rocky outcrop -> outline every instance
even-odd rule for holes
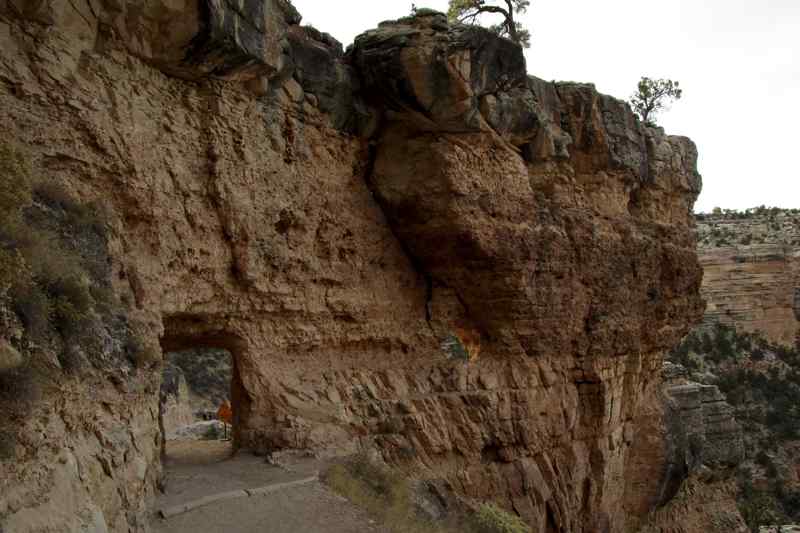
[[[706,474],[693,475],[682,484],[677,494],[665,505],[649,515],[646,521],[638,531],[642,533],[682,533],[707,532],[746,533],[751,531],[741,516],[736,504],[737,485],[732,480],[716,479]]]
[[[660,443],[650,450],[649,458],[660,471],[656,471],[655,476],[662,481],[651,497],[657,501],[656,507],[661,507],[673,500],[680,491],[687,479],[707,476],[711,471],[739,465],[745,458],[743,431],[736,419],[734,410],[716,386],[694,382],[689,379],[689,372],[681,365],[665,362],[662,368],[663,383],[662,387],[663,421],[650,427],[659,437],[653,441]]]
[[[344,452],[359,446],[375,448],[388,462],[445,480],[464,497],[497,501],[542,531],[622,531],[653,504],[640,490],[662,481],[635,467],[651,446],[647,429],[658,422],[661,358],[702,314],[691,208],[700,188],[693,143],[641,125],[623,102],[597,93],[591,85],[550,83],[527,77],[521,50],[485,30],[449,25],[441,14],[428,13],[384,25],[359,37],[347,56],[328,36],[293,25],[297,20],[269,2],[253,12],[250,1],[211,3],[197,15],[188,3],[100,2],[44,20],[8,0],[0,3],[0,116],[35,167],[82,200],[100,200],[109,214],[109,267],[115,293],[145,317],[150,338],[169,351],[205,345],[232,353],[236,444],[262,450],[305,448]],[[100,436],[124,427],[148,437],[106,464],[91,453],[76,454],[62,474],[68,484],[89,487],[62,507],[63,531],[78,530],[69,517],[88,515],[116,530],[140,528],[137,507],[148,495],[108,503],[103,494],[146,490],[157,472],[157,386],[149,403],[110,404],[98,420]],[[40,492],[11,504],[0,495],[0,519],[25,532],[23,516],[45,513],[64,490],[42,475]],[[147,47],[147,38],[178,17],[190,29]],[[61,412],[80,413],[90,399],[79,395],[63,398]],[[186,55],[186,37],[194,33],[200,56]],[[44,457],[26,456],[25,462],[48,471]]]
[[[707,302],[705,322],[709,324],[717,322],[735,326],[741,331],[762,332],[769,340],[787,345],[792,345],[797,337],[800,285],[800,215],[789,211],[758,209],[747,212],[699,216],[697,225],[700,261],[704,269],[703,296]]]
[[[64,44],[74,53],[97,51],[106,52],[118,47],[172,75],[194,80],[211,76],[229,79],[248,79],[261,76],[270,77],[284,68],[284,51],[288,25],[300,23],[300,16],[287,0],[158,0],[154,1],[78,0],[69,2],[53,1],[4,0],[0,5],[0,11],[47,27],[54,27],[68,32]]]
[[[716,386],[691,383],[671,386],[664,389],[671,404],[668,413],[668,428],[673,427],[676,440],[675,449],[681,450],[682,462],[690,471],[702,464],[713,466],[735,466],[744,459],[745,454],[741,427],[735,419],[733,407],[727,403],[724,396]]]
[[[689,371],[681,365],[665,362],[662,367],[662,384],[660,392],[642,405],[636,429],[638,438],[645,440],[649,445],[636,448],[629,459],[631,470],[638,473],[627,488],[638,496],[629,500],[630,524],[638,524],[641,517],[650,516],[641,526],[643,531],[660,531],[662,527],[669,531],[729,531],[726,527],[741,520],[736,510],[735,487],[726,481],[719,483],[712,473],[740,464],[744,460],[745,454],[742,428],[735,419],[733,407],[727,403],[717,387],[689,381]],[[702,519],[694,515],[685,520],[686,509],[706,499],[718,510]],[[693,525],[702,522],[715,527],[703,529]],[[715,520],[713,516],[726,516],[731,520]]]
[[[160,395],[160,409],[162,425],[162,430],[167,440],[174,439],[178,430],[195,422],[195,417],[192,405],[188,386],[183,372],[178,367],[168,367],[164,372]]]

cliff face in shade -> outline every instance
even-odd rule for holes
[[[442,14],[426,14],[384,25],[359,37],[348,55],[328,36],[296,26],[296,14],[278,2],[243,1],[231,16],[228,3],[156,2],[78,2],[74,12],[59,2],[38,2],[35,11],[0,0],[0,118],[37,169],[84,200],[102,200],[109,214],[111,266],[116,291],[148,322],[150,337],[168,351],[203,346],[224,348],[233,354],[237,443],[261,450],[289,447],[345,452],[360,446],[375,448],[393,464],[447,480],[464,497],[498,501],[542,531],[624,531],[658,501],[651,490],[667,473],[664,461],[643,472],[634,460],[664,438],[658,431],[661,358],[703,314],[691,208],[701,186],[692,142],[641,126],[624,103],[596,92],[592,85],[547,83],[527,76],[521,50],[485,30],[448,25]],[[50,510],[67,486],[90,486],[77,497],[62,502],[53,522],[87,516],[116,530],[141,527],[133,501],[106,503],[101,488],[56,465],[51,455],[30,453],[26,464],[57,471],[67,481],[9,505],[0,495],[0,520],[21,524],[20,514]],[[147,493],[158,473],[157,441],[131,447],[107,468],[114,485]],[[126,407],[149,415],[129,422],[139,429],[156,432],[157,387]],[[187,33],[173,42],[157,37],[178,18]],[[79,410],[86,400],[71,395],[51,418]],[[75,453],[76,472],[87,472],[98,454]],[[137,477],[133,462],[142,460],[146,474]],[[34,481],[20,474],[16,485],[25,488]],[[220,30],[230,47],[215,46]]]
[[[705,316],[706,323],[720,322],[735,326],[742,331],[760,331],[771,341],[788,345],[794,344],[797,334],[800,305],[800,215],[789,211],[763,209],[746,215],[702,215],[698,217],[698,253],[705,272],[702,293],[708,304]]]

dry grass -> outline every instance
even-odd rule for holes
[[[408,480],[387,467],[373,463],[364,455],[358,455],[345,463],[334,465],[324,474],[324,482],[336,492],[366,511],[380,523],[397,533],[435,533],[448,531],[419,517],[414,510],[411,485]]]
[[[0,372],[0,461],[12,458],[17,440],[17,434],[21,429],[25,417],[39,401],[48,382],[47,374],[42,368],[38,368],[29,362],[15,369]]]
[[[322,480],[336,492],[367,512],[377,521],[395,533],[530,533],[531,529],[519,518],[491,504],[482,504],[476,512],[457,516],[450,515],[441,521],[433,522],[422,517],[416,510],[414,489],[409,479],[390,467],[373,462],[364,454],[359,454],[344,463],[335,465],[328,470]]]
[[[98,309],[107,311],[116,305],[111,291],[106,289],[104,280],[98,277],[99,270],[95,261],[97,243],[104,243],[104,224],[97,217],[98,209],[78,203],[57,183],[33,179],[29,168],[22,157],[9,147],[0,144],[0,266],[0,297],[19,319],[24,327],[23,345],[29,347],[50,347],[56,350],[63,370],[77,374],[86,364],[86,355],[98,350],[95,333],[102,324]]]
[[[480,506],[474,517],[474,529],[475,533],[531,533],[531,528],[520,518],[507,512],[492,504],[487,503]]]

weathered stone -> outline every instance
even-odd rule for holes
[[[665,392],[674,403],[667,415],[667,427],[674,429],[673,436],[677,441],[674,447],[678,453],[677,461],[685,464],[689,471],[701,464],[713,466],[736,466],[745,458],[742,430],[734,418],[733,407],[727,403],[724,396],[716,386],[690,383],[666,388]]]
[[[305,98],[304,94],[303,89],[298,82],[291,78],[283,83],[283,88],[290,100],[295,103],[301,103]]]
[[[708,532],[731,533],[747,533],[751,531],[740,514],[736,502],[737,487],[734,480],[726,480],[706,481],[696,474],[684,482],[675,498],[649,515],[644,525],[636,530],[640,533],[693,533]]]
[[[495,93],[512,91],[525,86],[527,77],[522,49],[510,41],[498,38],[488,30],[476,26],[449,25],[443,14],[434,12],[400,20],[395,23],[386,23],[357,37],[352,54],[352,60],[359,72],[366,97],[393,111],[405,111],[405,118],[416,122],[419,127],[439,131],[484,131],[490,129],[480,112],[480,101],[482,97]],[[505,111],[515,107],[526,111],[520,117],[504,115],[498,110],[491,114],[496,126],[503,130],[518,127],[528,110],[523,103],[504,102]],[[510,120],[512,124],[506,125],[500,118]],[[525,98],[530,95],[521,93],[515,96]]]
[[[22,356],[11,344],[0,338],[0,372],[1,372],[17,368],[23,364],[24,360]]]
[[[189,79],[197,79],[210,76],[232,79],[247,79],[277,73],[283,66],[286,26],[298,22],[299,17],[291,4],[283,0],[160,0],[145,2],[141,0],[82,0],[71,2],[56,0],[43,0],[32,2],[12,0],[6,11],[12,10],[17,14],[37,23],[55,27],[70,34],[70,38],[84,41],[87,50],[97,45],[101,48],[114,48],[118,42],[131,53],[173,75]]]
[[[160,394],[160,406],[162,422],[162,428],[166,439],[175,438],[177,431],[184,427],[191,425],[195,421],[194,411],[190,403],[189,389],[184,375],[179,368],[172,366],[165,371]]]
[[[708,303],[704,321],[707,326],[717,322],[735,326],[742,332],[762,332],[770,341],[787,345],[794,344],[798,331],[800,272],[800,215],[785,211],[765,211],[744,216],[716,215],[702,215],[698,217],[699,256],[705,272],[702,293]]]
[[[520,513],[538,530],[580,531],[590,526],[618,530],[626,520],[625,505],[644,514],[656,503],[633,489],[626,503],[627,484],[658,485],[659,475],[639,478],[632,460],[637,447],[650,447],[645,437],[625,436],[625,420],[635,420],[636,432],[644,429],[643,406],[657,390],[660,353],[674,345],[703,311],[698,294],[701,274],[694,253],[691,206],[700,189],[693,143],[642,127],[624,103],[598,94],[591,85],[551,84],[520,77],[513,63],[470,77],[472,47],[491,39],[483,33],[479,42],[454,39],[451,29],[433,30],[416,17],[385,25],[358,38],[352,54],[374,105],[392,110],[376,140],[373,171],[368,179],[398,238],[429,280],[434,303],[440,290],[453,291],[461,309],[437,316],[438,305],[428,307],[433,329],[454,329],[466,319],[475,324],[482,340],[479,362],[506,370],[481,373],[469,420],[461,421],[457,408],[449,404],[441,421],[428,422],[420,415],[404,436],[423,445],[423,463],[455,461],[455,457],[476,457],[463,475],[452,480],[465,494],[478,499],[492,496]],[[529,140],[548,135],[554,147],[523,158],[514,145],[527,140],[512,125],[520,115],[511,111],[501,120],[504,97],[538,105]],[[572,473],[566,485],[597,487],[597,495],[585,497],[543,482],[556,471]],[[503,373],[543,376],[541,385],[517,392]],[[516,431],[489,415],[508,403],[511,420],[526,419]],[[487,96],[482,110],[472,103],[485,86],[508,94]],[[569,452],[543,435],[570,435]],[[625,472],[625,483],[607,485],[611,472]],[[564,411],[549,402],[557,397],[571,406]],[[437,430],[447,419],[456,421],[448,430]],[[512,80],[511,89],[501,88],[500,80]],[[665,456],[652,468],[661,473]],[[498,392],[512,388],[513,400]]]
[[[640,530],[644,533],[661,531],[660,527],[670,527],[685,533],[701,531],[699,523],[711,524],[709,531],[746,531],[740,527],[743,522],[736,509],[735,488],[725,483],[717,483],[716,471],[741,464],[745,457],[743,430],[734,419],[734,411],[716,387],[688,381],[686,369],[679,365],[664,363],[662,370],[664,382],[657,396],[644,402],[634,422],[636,426],[629,460],[631,475],[626,484],[628,492],[626,502],[630,526],[637,530],[638,521],[649,514],[648,525]],[[707,514],[695,512],[694,505],[708,501]],[[711,517],[728,515],[727,519],[719,521]],[[658,507],[658,513],[649,512]]]
[[[373,113],[360,98],[358,92],[358,78],[350,65],[343,61],[342,45],[328,34],[324,34],[310,27],[296,27],[290,29],[288,36],[290,46],[289,63],[287,70],[291,71],[302,86],[303,90],[314,100],[313,105],[329,115],[335,128],[352,133],[365,131]]]
[[[235,443],[265,452],[288,447],[349,453],[358,445],[378,452],[387,462],[446,480],[459,495],[495,502],[522,515],[536,530],[560,532],[620,531],[648,512],[665,459],[658,456],[651,470],[640,469],[663,414],[659,388],[662,357],[702,312],[690,208],[700,188],[692,143],[641,127],[626,106],[583,85],[546,83],[527,78],[520,48],[481,29],[449,25],[442,14],[425,14],[386,25],[360,38],[347,58],[323,36],[298,33],[291,67],[256,58],[236,23],[222,24],[238,44],[192,66],[191,75],[232,78],[191,84],[172,76],[173,59],[128,44],[133,33],[109,35],[95,53],[75,55],[70,30],[57,25],[35,37],[17,15],[0,20],[0,117],[33,163],[84,200],[103,200],[109,214],[112,288],[144,317],[146,339],[168,351],[200,345],[228,349],[234,358]],[[81,387],[48,400],[47,432],[26,427],[24,449],[36,450],[42,435],[67,435],[78,465],[63,486],[38,472],[52,472],[62,443],[17,465],[2,464],[2,480],[13,479],[15,491],[0,490],[0,519],[22,523],[29,516],[62,517],[50,530],[80,529],[74,521],[99,509],[111,531],[138,531],[159,470],[157,374],[144,369],[113,385],[98,376],[96,389]],[[119,14],[145,43],[171,20],[136,15],[135,2],[119,2]],[[363,96],[382,116],[367,128],[347,125],[348,83],[355,103]],[[235,78],[265,73],[259,61],[277,70],[268,76],[275,97],[254,98]],[[318,99],[319,109],[279,99],[289,78]],[[441,346],[449,337],[458,337],[468,357],[456,358]],[[73,493],[55,516],[56,499]],[[88,420],[92,429],[67,432]]]

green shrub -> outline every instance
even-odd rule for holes
[[[772,465],[772,461],[769,457],[764,450],[760,450],[757,454],[755,459],[758,464],[765,467],[769,465]]]
[[[30,178],[30,172],[22,156],[6,145],[0,143],[0,172],[3,176],[0,180],[0,227],[5,228],[18,224],[21,217],[21,210],[31,202]]]
[[[476,533],[531,533],[531,528],[519,517],[503,510],[493,504],[482,504],[475,515],[476,529]]]
[[[395,532],[412,533],[432,533],[443,530],[416,515],[413,502],[413,493],[409,480],[390,468],[372,461],[364,454],[359,454],[345,463],[334,465],[323,476],[323,481],[337,493],[364,509],[390,530]]]
[[[80,204],[57,182],[32,179],[29,169],[20,155],[7,146],[0,143],[0,293],[9,307],[19,318],[24,328],[25,346],[51,347],[60,352],[58,357],[64,369],[76,373],[88,362],[83,354],[92,357],[102,352],[97,331],[102,325],[100,311],[106,316],[113,315],[113,309],[118,305],[108,284],[108,265],[104,224],[96,206]]]
[[[458,336],[451,333],[445,339],[442,343],[442,348],[448,356],[449,358],[462,361],[469,361],[470,356],[468,351]]]
[[[202,440],[220,440],[221,435],[219,429],[216,425],[209,425],[208,427],[202,436]]]
[[[11,306],[24,325],[27,338],[41,344],[49,333],[53,308],[52,303],[42,288],[32,279],[22,277],[8,290],[11,298]]]
[[[128,359],[135,367],[143,369],[153,367],[163,361],[163,355],[160,346],[156,343],[148,341],[148,337],[145,333],[145,329],[144,325],[138,322],[134,322],[128,329],[125,350]]]
[[[740,495],[739,504],[739,510],[747,525],[753,533],[758,533],[760,527],[777,523],[781,521],[782,514],[776,508],[774,499],[766,492],[755,489]]]
[[[0,429],[0,461],[4,461],[13,458],[14,456],[16,442],[16,438],[13,432],[9,430]]]
[[[49,381],[48,376],[42,368],[33,365],[30,361],[26,361],[23,365],[17,368],[0,372],[0,442],[0,460],[4,455],[3,448],[7,452],[13,450],[16,441],[15,436],[20,429],[23,421],[32,411],[35,406],[40,400],[44,389]]]

